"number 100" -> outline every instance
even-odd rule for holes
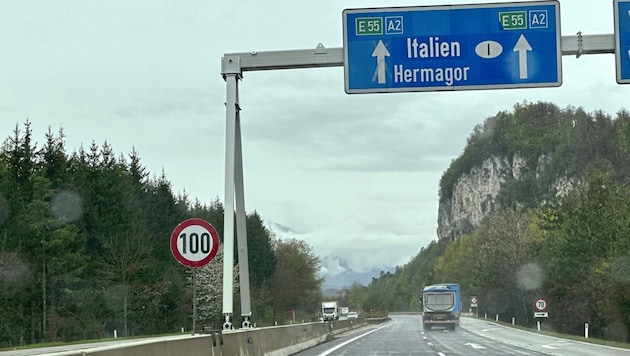
[[[204,232],[200,235],[196,233],[191,233],[188,237],[186,233],[179,235],[179,238],[182,242],[182,248],[183,254],[187,254],[188,252],[192,254],[196,254],[200,252],[204,254],[208,254],[211,249],[211,242],[210,235]]]

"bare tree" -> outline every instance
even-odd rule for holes
[[[203,325],[213,325],[218,322],[220,323],[222,315],[223,283],[223,246],[221,245],[214,259],[206,265],[196,270],[196,278],[197,286],[196,290],[197,322]],[[234,294],[239,288],[239,266],[235,265],[233,275],[233,282]],[[189,276],[189,283],[192,284],[192,269]]]

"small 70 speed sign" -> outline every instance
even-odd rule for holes
[[[219,238],[216,229],[209,223],[204,220],[196,218],[192,218],[184,221],[175,228],[171,236],[170,243],[171,252],[177,261],[183,265],[192,268],[197,268],[202,267],[207,264],[216,256],[219,246]]]
[[[548,307],[548,303],[545,298],[540,297],[535,300],[534,305],[535,310],[539,312],[543,312],[547,311]]]

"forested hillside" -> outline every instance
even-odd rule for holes
[[[174,195],[166,175],[150,178],[135,149],[127,156],[116,156],[112,147],[105,143],[101,146],[92,143],[89,149],[71,153],[65,151],[65,134],[61,129],[56,135],[49,129],[42,146],[38,148],[28,121],[8,135],[0,150],[0,347],[48,341],[66,341],[110,337],[116,329],[118,336],[141,335],[189,330],[192,324],[192,291],[189,269],[179,264],[171,255],[169,242],[172,231],[182,221],[191,217],[202,218],[214,225],[223,241],[223,207],[217,198],[209,205],[190,201],[186,194]],[[294,309],[297,317],[304,319],[315,318],[321,297],[321,281],[317,276],[320,260],[304,241],[275,239],[265,227],[260,216],[254,211],[247,218],[253,322],[260,326],[287,321],[286,310]],[[199,271],[198,301],[199,309],[197,325],[220,327],[222,321],[222,257],[220,253],[217,259]],[[240,326],[240,300],[237,294],[234,305],[235,325]]]
[[[464,151],[445,172],[440,183],[440,198],[449,197],[453,192],[452,188],[460,177],[492,156],[504,157],[509,161],[518,156],[525,157],[526,166],[518,178],[507,179],[481,224],[472,228],[470,233],[432,243],[421,251],[409,264],[398,268],[394,274],[383,275],[364,289],[353,285],[364,308],[380,308],[390,310],[419,310],[418,296],[424,285],[440,282],[457,282],[462,285],[464,310],[468,310],[470,295],[478,296],[480,315],[498,316],[505,321],[510,321],[513,316],[520,325],[534,326],[533,302],[536,297],[545,297],[549,303],[549,318],[543,324],[557,331],[578,334],[583,333],[584,322],[588,322],[591,336],[628,342],[630,326],[630,175],[630,114],[623,109],[614,118],[602,112],[587,113],[579,108],[560,109],[554,104],[541,102],[519,104],[511,111],[501,112],[487,119],[471,133]],[[560,195],[554,188],[559,180],[574,182],[569,190]]]
[[[513,162],[519,156],[519,176],[505,181],[481,223],[455,238],[438,240],[426,246],[418,246],[419,255],[392,273],[383,273],[366,286],[356,284],[339,296],[345,305],[365,312],[420,310],[418,295],[426,284],[458,281],[462,287],[464,310],[468,309],[468,296],[477,295],[480,313],[533,326],[533,299],[542,296],[548,300],[550,318],[543,324],[558,331],[580,334],[586,321],[593,336],[628,342],[630,324],[630,115],[626,110],[612,117],[602,112],[587,113],[576,107],[561,109],[550,103],[525,103],[486,119],[470,135],[464,152],[452,162],[440,181],[440,199],[451,197],[460,178],[492,156]],[[176,225],[189,217],[203,218],[215,226],[223,240],[223,208],[218,199],[207,205],[173,193],[166,175],[150,177],[136,152],[117,156],[107,143],[70,153],[65,151],[63,130],[54,134],[49,130],[39,148],[27,122],[10,133],[0,149],[0,347],[45,341],[68,341],[112,336],[115,329],[120,336],[174,332],[190,327],[192,311],[190,272],[171,256],[168,238]],[[297,319],[310,319],[316,316],[321,298],[321,280],[317,278],[319,259],[304,241],[274,239],[255,211],[247,216],[253,322],[260,326],[288,319],[287,310],[295,310]],[[199,272],[199,325],[221,326],[221,262],[217,260]],[[572,182],[571,189],[558,195],[557,181]],[[237,294],[233,314],[240,316]]]

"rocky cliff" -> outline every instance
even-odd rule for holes
[[[526,159],[522,155],[516,154],[511,158],[492,156],[483,161],[481,165],[475,166],[467,173],[460,176],[454,184],[450,198],[442,199],[439,204],[437,233],[440,240],[452,240],[464,234],[471,234],[488,214],[497,209],[502,208],[497,200],[501,193],[515,182],[521,181],[531,174],[537,182],[542,178],[546,167],[551,160],[550,155],[543,155],[538,158],[535,170],[531,172],[528,168]],[[561,176],[552,179],[553,183],[548,187],[544,189],[553,199],[559,199],[572,190],[576,183],[573,177]],[[511,202],[518,206],[518,202]]]

